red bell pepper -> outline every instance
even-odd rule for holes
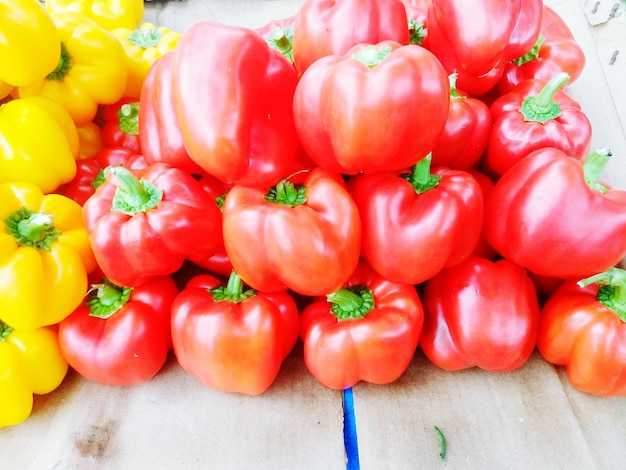
[[[474,178],[479,185],[483,196],[483,201],[485,204],[495,184],[491,178],[485,174],[475,169],[469,169],[468,171]],[[480,236],[475,249],[473,253],[484,258],[493,260],[497,257],[497,253],[493,247],[486,240],[484,232],[484,223],[483,225]]]
[[[575,158],[582,159],[586,156],[591,142],[592,126],[587,116],[582,110],[580,104],[561,89],[570,77],[565,73],[559,73],[547,82],[535,79],[525,80],[493,102],[490,108],[492,116],[493,124],[483,164],[485,171],[500,176],[517,161],[532,151],[545,147],[554,147],[562,150]]]
[[[101,134],[104,147],[123,147],[132,150],[137,154],[142,153],[139,135],[139,103],[136,98],[124,97],[115,103],[103,106],[102,116],[104,121]]]
[[[473,96],[486,94],[496,85],[503,72],[504,66],[510,61],[523,55],[531,49],[538,39],[541,24],[543,0],[474,0],[470,3],[463,0],[431,0],[427,18],[429,37],[428,47],[439,59],[448,73],[459,73],[458,86]]]
[[[92,381],[103,384],[129,386],[146,382],[153,378],[164,365],[171,347],[171,305],[179,290],[171,276],[159,276],[140,286],[132,288],[117,286],[104,279],[98,284],[93,285],[81,306],[59,323],[59,343],[62,355],[79,374]]]
[[[340,175],[317,168],[303,174],[304,182],[297,184],[288,179],[282,180],[268,191],[236,185],[227,193],[223,208],[223,234],[226,251],[234,268],[248,285],[263,292],[272,292],[289,289],[303,295],[325,295],[338,289],[346,282],[357,265],[360,255],[361,225],[358,210]]]
[[[542,80],[547,82],[558,73],[565,72],[570,76],[569,84],[573,83],[581,74],[586,62],[586,58],[583,50],[574,37],[567,24],[556,11],[544,4],[539,38],[531,50],[522,56],[511,61],[505,65],[504,70],[497,87],[500,94],[507,93],[516,85],[526,79],[532,78]]]
[[[310,373],[325,386],[338,390],[346,389],[361,381],[377,384],[387,384],[396,380],[405,372],[413,357],[418,345],[424,319],[422,305],[414,285],[390,281],[377,273],[365,262],[361,262],[346,284],[324,298],[316,299],[303,309],[301,317],[301,335],[305,365]]]
[[[387,40],[392,40],[404,45],[409,44],[409,36],[407,14],[404,4],[399,0],[305,0],[300,6],[295,16],[293,38],[293,54],[295,67],[300,75],[313,63],[320,58],[331,55],[343,55],[354,46],[361,43],[375,44]]]
[[[448,117],[445,126],[432,151],[432,165],[464,170],[476,167],[487,147],[492,127],[492,120],[489,107],[483,100],[471,97],[456,87],[457,73],[449,75],[450,87],[450,97]]]
[[[147,166],[146,162],[141,155],[137,155],[135,151],[122,147],[105,147],[96,153],[94,156],[77,160],[76,165],[77,169],[76,174],[72,181],[58,188],[56,192],[72,199],[77,202],[82,206],[86,201],[90,197],[94,194],[97,187],[104,182],[105,178],[104,171],[108,166],[124,166],[128,168],[137,169]]]
[[[548,362],[565,368],[569,381],[575,388],[584,392],[601,396],[626,396],[626,271],[618,268],[612,268],[606,271],[577,282],[570,280],[564,282],[549,298],[542,309],[539,335],[537,345],[539,351]]]
[[[448,77],[436,58],[425,49],[418,46],[403,46],[398,42],[384,41],[377,44],[359,44],[342,56],[330,56],[319,59],[302,75],[296,89],[293,106],[298,136],[305,152],[319,166],[333,172],[351,174],[399,170],[412,165],[431,151],[445,126],[450,98]]]
[[[481,188],[476,180],[467,172],[439,167],[430,172],[430,158],[426,157],[414,166],[409,173],[392,173],[359,174],[348,182],[348,188],[356,203],[361,219],[362,231],[361,254],[379,274],[391,281],[415,284],[425,281],[445,267],[458,264],[472,254],[481,235],[484,206]]]
[[[206,173],[189,157],[177,118],[173,99],[172,78],[172,66],[173,52],[167,52],[154,62],[150,68],[142,86],[139,104],[139,136],[142,153],[149,164],[161,162],[186,171],[193,174],[201,174]]]
[[[292,64],[279,52],[272,48],[254,30],[205,20],[197,22],[185,30],[174,53],[171,73],[175,110],[187,151],[191,159],[207,172],[227,183],[240,184],[266,188],[287,175],[296,157],[298,144],[293,118],[292,101],[298,77]]]
[[[212,276],[203,274],[193,277],[175,299],[172,308],[172,332],[173,348],[177,359],[183,369],[207,387],[218,390],[253,395],[263,394],[272,384],[280,371],[282,363],[292,350],[298,338],[300,317],[295,302],[288,292],[266,293],[244,288],[240,277],[233,271],[226,285]]]
[[[107,278],[121,286],[134,287],[159,275],[171,274],[181,267],[184,260],[205,259],[215,253],[221,242],[220,209],[191,174],[163,163],[156,163],[144,169],[131,171],[122,167],[109,167],[107,179],[83,205],[83,214],[96,260]]]
[[[444,269],[425,284],[422,296],[425,317],[420,346],[429,360],[442,369],[453,371],[475,367],[492,372],[510,371],[520,367],[526,362],[535,347],[539,323],[539,304],[534,285],[525,270],[507,259],[492,261],[477,256],[473,256],[456,266]]]
[[[610,156],[608,149],[601,149],[591,154],[584,163],[555,148],[544,148],[531,153],[518,162],[497,181],[486,202],[485,215],[485,235],[489,243],[504,257],[539,275],[567,279],[579,279],[604,271],[617,264],[626,254],[626,191],[614,190],[598,182],[601,172]]]

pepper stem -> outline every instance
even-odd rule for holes
[[[278,51],[290,61],[293,63],[293,54],[292,50],[293,34],[293,28],[289,27],[278,27],[273,30],[271,36],[267,40],[268,44],[274,49]]]
[[[133,288],[131,287],[124,287],[114,284],[107,279],[103,279],[102,283],[93,285],[88,293],[88,300],[84,303],[89,309],[89,316],[105,319],[110,317],[119,310],[129,301]]]
[[[448,77],[449,78],[450,92],[450,98],[453,99],[466,99],[466,96],[464,96],[458,93],[457,85],[456,87],[458,77],[458,73],[454,72],[455,73],[451,73]]]
[[[109,167],[105,170],[120,182],[113,198],[112,206],[112,210],[118,211],[128,215],[133,216],[141,212],[145,212],[156,207],[161,202],[163,195],[163,191],[150,182],[143,179],[139,180],[127,169],[121,166]]]
[[[226,286],[222,285],[208,290],[215,302],[228,301],[226,302],[240,303],[253,296],[256,295],[256,291],[250,288],[245,290],[243,288],[243,282],[240,276],[233,270],[230,275],[228,280]]]
[[[19,210],[12,213],[4,220],[7,232],[14,238],[17,244],[41,250],[49,251],[53,243],[58,239],[62,232],[55,228],[53,216],[46,213],[37,213],[22,207]]]
[[[136,29],[131,32],[128,38],[129,42],[138,47],[145,49],[156,47],[161,40],[163,36],[162,32],[158,28],[147,28],[143,29],[139,28]]]
[[[379,49],[376,45],[368,45],[358,52],[352,55],[350,59],[358,61],[364,64],[370,68],[373,68],[380,64],[392,51],[391,47],[387,47]]]
[[[372,291],[363,285],[358,285],[354,286],[344,287],[326,296],[327,301],[331,304],[331,311],[339,321],[364,318],[374,307],[374,299]]]
[[[413,187],[417,194],[421,194],[437,186],[442,176],[433,174],[430,171],[431,167],[432,155],[430,152],[426,157],[423,158],[414,165],[411,173],[404,174],[403,176]]]
[[[621,321],[626,323],[626,270],[618,268],[612,268],[604,272],[594,275],[577,282],[579,286],[584,287],[590,284],[595,283],[599,285],[597,300],[603,304],[617,315]]]
[[[541,91],[537,95],[528,97],[523,101],[519,111],[523,116],[525,121],[532,121],[539,122],[543,124],[550,120],[558,118],[562,114],[559,104],[554,101],[554,97],[559,90],[563,87],[570,77],[568,73],[562,72],[557,74],[545,84]]]
[[[408,18],[409,40],[410,45],[421,45],[424,39],[424,24],[411,18]]]
[[[121,106],[117,113],[118,121],[120,130],[125,134],[135,136],[139,134],[139,102],[132,103],[126,103]]]
[[[587,157],[583,164],[583,169],[585,180],[589,187],[602,193],[606,193],[609,189],[600,182],[600,176],[613,153],[607,148],[601,148],[596,150]]]
[[[306,196],[306,187],[302,185],[297,185],[287,179],[283,179],[274,187],[272,187],[264,197],[265,200],[272,203],[286,205],[292,207],[303,204],[307,201]]]
[[[60,54],[58,63],[56,68],[51,72],[47,75],[46,80],[55,80],[63,82],[65,77],[71,68],[72,67],[73,59],[63,41],[60,44]]]
[[[0,342],[6,341],[9,337],[13,331],[13,328],[1,320],[0,321]]]
[[[540,51],[542,46],[545,41],[545,37],[540,34],[536,42],[532,48],[528,52],[522,56],[512,61],[515,65],[520,66],[526,63],[539,58]]]

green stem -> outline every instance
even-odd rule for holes
[[[293,36],[293,28],[289,27],[278,27],[274,29],[271,35],[267,41],[270,46],[278,51],[283,55],[291,62],[293,63],[293,54],[292,50]]]
[[[60,48],[61,52],[57,66],[53,71],[48,74],[47,80],[55,80],[63,82],[65,77],[71,68],[72,67],[73,59],[66,47],[64,42],[60,42]]]
[[[127,169],[121,166],[116,166],[105,169],[118,180],[119,185],[113,198],[112,209],[132,216],[142,212],[146,212],[151,209],[155,208],[161,201],[163,196],[163,191],[150,182],[143,179],[139,180]]]
[[[255,289],[243,289],[243,282],[239,275],[234,271],[232,271],[227,282],[227,286],[219,286],[208,291],[216,302],[224,301],[236,303],[242,302],[256,294]]]
[[[420,22],[410,18],[408,20],[408,25],[410,41],[408,42],[412,45],[421,45],[423,41],[424,37],[424,25]]]
[[[412,172],[404,175],[403,176],[413,187],[417,194],[421,194],[437,186],[442,176],[430,173],[432,157],[430,153],[414,165]]]
[[[89,316],[105,319],[110,317],[124,306],[129,301],[133,288],[119,286],[114,284],[105,278],[102,283],[93,285],[88,294],[88,300],[84,303],[89,309]]]
[[[363,285],[358,285],[341,288],[325,297],[331,305],[331,311],[337,318],[340,321],[363,318],[370,311],[374,308],[374,299],[372,291]]]
[[[121,129],[124,134],[136,136],[139,134],[139,102],[132,103],[123,104],[117,112],[119,128]]]
[[[527,53],[520,57],[512,61],[515,65],[520,66],[526,63],[539,58],[540,49],[545,41],[545,37],[540,34],[535,44]]]
[[[0,321],[0,342],[6,341],[9,337],[13,331],[13,328],[1,320]]]
[[[548,121],[557,118],[562,114],[559,104],[554,101],[554,96],[569,79],[569,74],[562,72],[557,74],[545,84],[541,91],[537,95],[528,97],[523,101],[519,111],[523,116],[525,121],[530,121],[539,122],[543,124]]]
[[[601,148],[596,150],[587,157],[583,164],[583,168],[585,180],[589,187],[602,193],[606,193],[608,190],[600,181],[601,174],[613,154],[608,148]]]
[[[453,99],[466,99],[466,96],[464,96],[458,93],[457,86],[456,87],[458,77],[458,73],[454,72],[456,73],[452,73],[447,77],[449,78],[450,92],[450,98]]]
[[[577,282],[579,286],[583,287],[594,283],[599,285],[597,300],[603,304],[617,315],[621,321],[626,323],[626,270],[618,268],[612,268],[604,272],[594,275]]]
[[[439,456],[442,460],[445,459],[447,450],[447,441],[444,434],[443,433],[438,426],[434,425],[434,429],[440,444],[440,451]]]
[[[264,197],[267,202],[285,205],[292,207],[303,204],[307,201],[306,196],[306,187],[302,185],[296,185],[287,179],[283,179],[274,187],[272,187]]]
[[[17,244],[42,250],[49,251],[52,245],[60,236],[62,232],[55,228],[52,215],[45,213],[37,213],[27,209],[22,206],[19,210],[12,213],[4,220],[7,232],[14,238]]]
[[[163,36],[162,32],[157,28],[149,28],[145,29],[137,28],[130,34],[128,38],[129,42],[138,47],[146,49],[153,47],[156,47],[161,40]]]
[[[370,68],[373,68],[380,64],[392,51],[390,47],[387,47],[379,49],[376,45],[368,45],[358,52],[352,55],[350,59],[358,61],[364,64]]]

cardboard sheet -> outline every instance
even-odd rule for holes
[[[152,382],[132,388],[109,387],[89,382],[72,371],[56,392],[37,398],[32,416],[19,426],[0,430],[1,469],[178,468],[253,469],[346,469],[343,434],[342,394],[320,385],[305,369],[300,348],[296,348],[284,365],[273,387],[259,398],[211,391],[185,373],[172,356],[163,370]],[[526,365],[512,373],[494,374],[475,369],[451,373],[437,369],[419,351],[404,377],[389,386],[376,386],[362,383],[352,388],[360,465],[364,469],[452,468],[515,469],[622,469],[626,464],[626,398],[601,398],[578,392],[570,386],[562,369],[555,369],[535,353]],[[588,56],[586,70],[568,90],[581,103],[594,128],[592,147],[609,146],[615,156],[605,174],[607,183],[626,190],[626,25],[619,17],[591,26],[587,16],[588,2],[581,0],[550,0],[545,2],[556,9],[569,25]],[[254,27],[296,13],[300,0],[242,0],[234,1],[188,0],[181,2],[154,2],[146,6],[145,20],[181,31],[197,20],[208,19]],[[447,459],[439,459],[439,442],[432,426],[438,426],[447,438]]]

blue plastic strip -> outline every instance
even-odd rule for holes
[[[358,470],[360,469],[356,423],[354,411],[354,404],[352,387],[347,389],[343,390],[343,405],[344,425],[343,429],[344,437],[344,443],[346,455],[346,470]]]

